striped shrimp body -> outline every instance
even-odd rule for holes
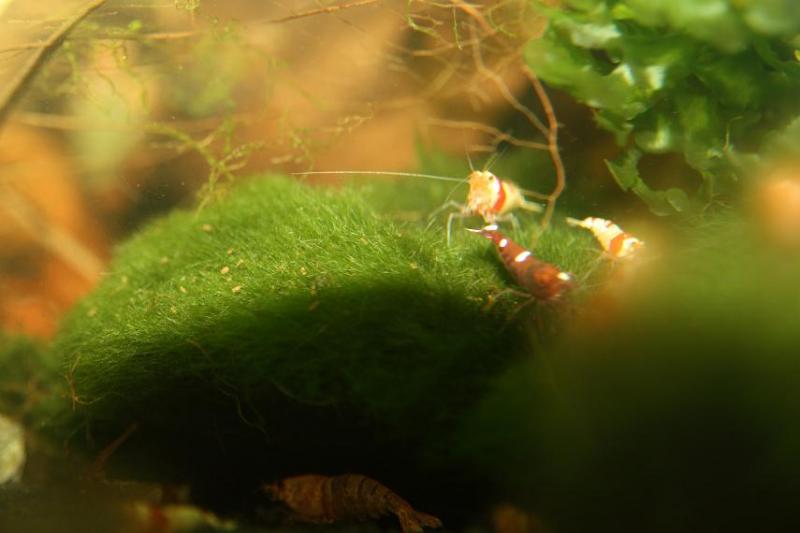
[[[425,527],[434,528],[442,527],[441,521],[434,516],[415,511],[404,499],[380,483],[363,475],[351,474],[328,476],[310,474],[286,478],[276,483],[265,485],[264,490],[274,500],[282,502],[294,512],[297,519],[307,522],[318,523],[331,523],[337,521],[364,521],[391,514],[396,515],[404,532],[421,532]]]
[[[644,242],[622,230],[618,225],[606,219],[595,217],[589,217],[582,220],[568,217],[566,220],[568,224],[586,229],[591,231],[606,253],[611,259],[625,259],[633,257],[644,245]]]
[[[543,211],[543,207],[537,203],[526,200],[526,195],[535,195],[536,193],[525,191],[509,180],[502,180],[489,171],[473,170],[468,176],[466,180],[469,186],[466,203],[450,200],[432,212],[429,217],[432,221],[440,213],[449,209],[456,210],[448,215],[447,222],[447,243],[450,244],[451,228],[454,219],[475,216],[479,216],[488,224],[493,224],[498,221],[509,220],[517,224],[512,211],[523,210],[539,213]],[[303,174],[358,174],[381,175],[413,177],[463,183],[465,180],[450,177],[411,173],[380,171],[321,171],[319,172],[307,172]]]
[[[554,265],[535,258],[531,252],[499,232],[496,225],[489,225],[479,230],[469,229],[493,241],[503,262],[515,281],[519,285],[535,298],[544,301],[555,301],[575,284],[572,274],[563,271]]]
[[[444,209],[455,208],[459,211],[449,213],[447,221],[447,241],[449,246],[451,233],[452,223],[455,218],[464,218],[472,216],[479,216],[488,224],[493,224],[502,220],[510,220],[516,225],[513,211],[520,209],[538,213],[543,210],[541,205],[526,200],[523,190],[509,180],[502,180],[489,171],[481,171],[475,170],[468,175],[469,190],[466,204],[460,204],[454,201],[448,202],[432,213],[431,218]]]
[[[520,209],[536,212],[542,212],[542,207],[538,204],[526,200],[520,188],[510,181],[500,179],[489,171],[474,171],[468,176],[469,190],[466,204],[462,210],[464,216],[480,215],[487,224],[492,224],[498,219],[510,214],[513,210]]]

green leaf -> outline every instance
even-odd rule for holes
[[[526,48],[526,59],[538,75],[553,85],[566,89],[582,102],[594,108],[606,109],[627,119],[635,117],[647,108],[627,65],[619,65],[607,72],[592,56],[588,51],[556,38],[544,38],[531,42]]]
[[[627,119],[604,110],[600,110],[595,116],[595,121],[600,127],[609,131],[614,134],[616,143],[620,146],[625,145],[630,134],[633,130],[633,124]]]
[[[795,0],[748,0],[743,17],[748,26],[759,33],[770,35],[792,35],[800,31],[800,4]]]
[[[620,187],[625,191],[629,190],[641,181],[638,170],[638,163],[641,157],[641,153],[634,149],[627,151],[619,162],[608,160],[605,161],[607,166]]]
[[[658,216],[667,216],[686,211],[689,205],[689,200],[685,192],[679,189],[675,188],[668,189],[664,191],[658,191],[651,189],[642,181],[632,188],[632,191],[644,201],[648,206],[652,213]]]
[[[665,28],[685,33],[695,38],[712,44],[720,50],[730,53],[744,49],[747,41],[747,29],[729,0],[627,0],[626,3],[636,15],[639,22],[648,27]]]
[[[800,2],[789,0],[567,0],[547,13],[551,23],[543,37],[526,46],[526,60],[545,82],[557,86],[596,111],[596,124],[614,134],[617,143],[624,147],[632,134],[638,150],[647,153],[678,153],[703,178],[700,194],[735,193],[742,162],[752,160],[746,153],[790,153],[797,138],[791,135],[772,135],[800,117],[800,66],[796,52],[800,47]],[[639,176],[635,164],[609,164],[622,188],[632,190],[658,212],[686,212],[688,195],[681,190],[652,191]]]
[[[674,120],[674,110],[671,105],[662,105],[643,116],[641,121],[637,121],[637,131],[634,136],[637,146],[649,153],[662,153],[673,152],[680,148],[682,132],[677,127]]]
[[[659,216],[665,216],[688,211],[690,207],[690,201],[685,192],[677,188],[673,188],[662,191],[653,190],[643,181],[639,174],[638,165],[641,153],[634,149],[627,151],[618,162],[606,160],[606,164],[615,179],[622,189],[626,191],[630,190],[645,202],[653,213]]]
[[[690,201],[687,195],[683,190],[676,188],[671,188],[664,191],[664,195],[669,203],[676,212],[685,212],[689,210],[690,206]]]
[[[710,63],[697,65],[695,69],[696,75],[708,88],[713,96],[720,104],[741,109],[760,107],[763,102],[764,93],[767,88],[763,81],[769,75],[759,58],[753,51],[732,56],[720,58]]]

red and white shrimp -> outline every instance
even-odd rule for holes
[[[513,241],[498,231],[497,225],[493,224],[480,229],[468,229],[493,241],[503,262],[516,283],[537,299],[548,302],[557,300],[574,285],[574,278],[572,274],[563,271],[554,265],[535,258],[531,252]]]
[[[627,259],[632,257],[644,246],[644,242],[622,230],[618,225],[606,219],[595,217],[589,217],[582,220],[568,217],[566,219],[567,223],[573,226],[585,228],[591,231],[608,256],[613,259]]]
[[[467,181],[469,188],[466,203],[450,200],[431,213],[430,218],[447,209],[454,209],[458,210],[449,214],[447,221],[447,241],[449,246],[452,223],[455,218],[464,218],[472,216],[479,216],[488,224],[493,224],[502,220],[509,220],[516,223],[512,212],[516,210],[525,210],[533,212],[542,212],[543,207],[537,203],[527,200],[525,195],[533,197],[536,193],[522,189],[510,180],[502,180],[488,170],[473,170],[465,180],[448,177],[424,174],[382,171],[332,171],[308,172],[303,174],[367,174],[418,177],[430,179],[459,182]]]
[[[447,239],[449,245],[452,222],[455,218],[463,218],[471,216],[479,216],[488,224],[493,224],[501,220],[511,220],[516,223],[512,211],[520,209],[539,213],[543,210],[542,206],[526,199],[523,190],[509,180],[502,180],[489,171],[473,170],[468,177],[469,189],[466,205],[453,201],[448,202],[434,212],[431,216],[434,216],[443,209],[455,208],[459,211],[449,214],[447,222]]]
[[[489,171],[474,171],[468,176],[469,184],[469,191],[466,204],[463,211],[466,216],[476,214],[482,217],[487,224],[492,224],[497,220],[517,209],[521,209],[536,212],[542,212],[542,206],[525,199],[522,189],[509,180],[502,180]]]

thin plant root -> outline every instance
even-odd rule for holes
[[[346,474],[335,476],[328,476],[311,474],[286,478],[278,482],[264,485],[263,489],[273,500],[282,502],[293,511],[298,520],[315,523],[332,523],[338,521],[366,521],[390,514],[396,515],[404,533],[421,532],[425,528],[437,528],[443,525],[435,516],[415,511],[408,502],[376,480],[357,474]]]

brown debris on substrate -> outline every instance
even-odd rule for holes
[[[359,474],[347,474],[332,476],[310,474],[286,478],[278,482],[265,485],[263,490],[276,501],[281,501],[291,509],[298,520],[315,523],[332,523],[338,521],[364,521],[395,513],[404,533],[422,531],[424,527],[433,528],[441,527],[441,521],[434,516],[416,511],[401,497],[377,481]]]

